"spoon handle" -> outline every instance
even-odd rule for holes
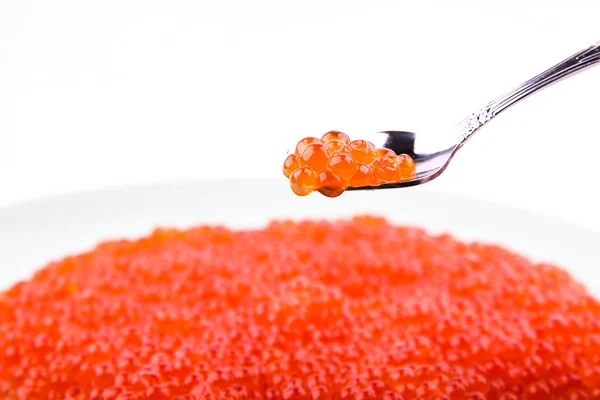
[[[559,81],[600,63],[600,41],[595,44],[575,54],[554,66],[522,84],[513,90],[488,103],[486,106],[470,115],[459,123],[460,135],[457,145],[462,146],[467,139],[479,129],[496,116],[513,105],[533,94]]]

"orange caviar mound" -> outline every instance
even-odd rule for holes
[[[432,236],[419,229],[395,226],[375,217],[360,217],[352,220],[331,222],[273,222],[262,230],[240,231],[204,226],[184,231],[160,229],[140,240],[105,242],[92,251],[55,262],[0,295],[0,398],[7,400],[68,399],[284,400],[297,399],[359,400],[448,399],[532,400],[537,399],[598,399],[600,395],[600,304],[558,267],[532,262],[497,246],[457,241],[448,235]]]
[[[329,131],[319,139],[312,137],[307,137],[298,142],[294,154],[288,155],[284,162],[283,169],[284,175],[290,179],[290,185],[294,193],[298,194],[294,187],[298,187],[292,180],[293,173],[300,168],[310,168],[317,176],[326,169],[336,174],[342,182],[334,188],[317,185],[309,190],[302,187],[298,192],[303,196],[308,194],[315,190],[328,197],[338,197],[347,187],[373,187],[385,184],[392,184],[411,180],[416,178],[416,164],[410,156],[405,154],[397,155],[393,150],[385,148],[376,148],[373,143],[363,140],[350,140],[349,136],[339,131]]]

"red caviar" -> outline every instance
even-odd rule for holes
[[[262,230],[236,232],[220,227],[200,227],[189,230],[157,230],[151,236],[133,241],[116,241],[102,244],[90,252],[52,263],[30,279],[0,294],[0,398],[8,400],[43,399],[175,399],[179,400],[388,399],[597,399],[600,395],[600,304],[563,271],[551,265],[535,264],[498,246],[459,242],[446,235],[430,236],[421,230],[394,226],[378,218],[362,217],[350,221],[324,222],[273,222]]]
[[[329,197],[337,197],[348,187],[377,186],[383,184],[390,184],[410,180],[416,178],[416,166],[414,160],[406,154],[397,155],[393,150],[385,148],[377,148],[370,142],[363,140],[350,141],[348,135],[338,131],[330,131],[320,139],[309,137],[302,139],[296,147],[297,160],[293,155],[289,155],[284,162],[283,172],[290,180],[290,185],[294,188],[291,177],[296,168],[309,168],[318,176],[320,172],[327,168],[338,176],[343,181],[343,185],[325,188],[319,184],[310,190],[300,190],[301,195],[305,195],[315,190]]]

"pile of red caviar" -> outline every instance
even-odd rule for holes
[[[283,174],[289,179],[290,185],[294,193],[299,196],[305,196],[317,190],[322,194],[329,197],[336,197],[340,195],[349,187],[378,186],[384,184],[395,183],[413,179],[416,175],[416,167],[413,159],[405,154],[397,155],[393,150],[382,148],[375,148],[373,143],[362,140],[350,140],[349,136],[339,131],[330,131],[320,139],[309,137],[300,140],[296,146],[295,152],[287,156],[283,165]]]
[[[432,236],[419,229],[398,227],[374,217],[362,217],[345,222],[274,222],[260,231],[233,231],[220,227],[200,227],[186,231],[160,230],[141,240],[104,243],[90,252],[52,263],[26,282],[20,283],[0,295],[0,398],[5,399],[232,400],[253,399],[273,400],[464,399],[600,399],[600,304],[563,271],[550,265],[537,265],[498,246],[462,243],[446,235]]]

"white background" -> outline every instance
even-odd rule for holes
[[[600,39],[600,2],[554,2],[548,1],[515,5],[505,1],[303,1],[299,2],[266,0],[186,1],[118,0],[92,1],[70,0],[0,0],[0,206],[63,193],[120,185],[201,178],[281,176],[280,166],[286,152],[300,138],[338,128],[353,136],[384,129],[426,130],[434,122],[448,121],[449,126],[494,97]],[[600,66],[556,85],[499,116],[467,145],[440,179],[427,185],[432,189],[457,192],[553,214],[600,231],[597,154],[600,142]]]

